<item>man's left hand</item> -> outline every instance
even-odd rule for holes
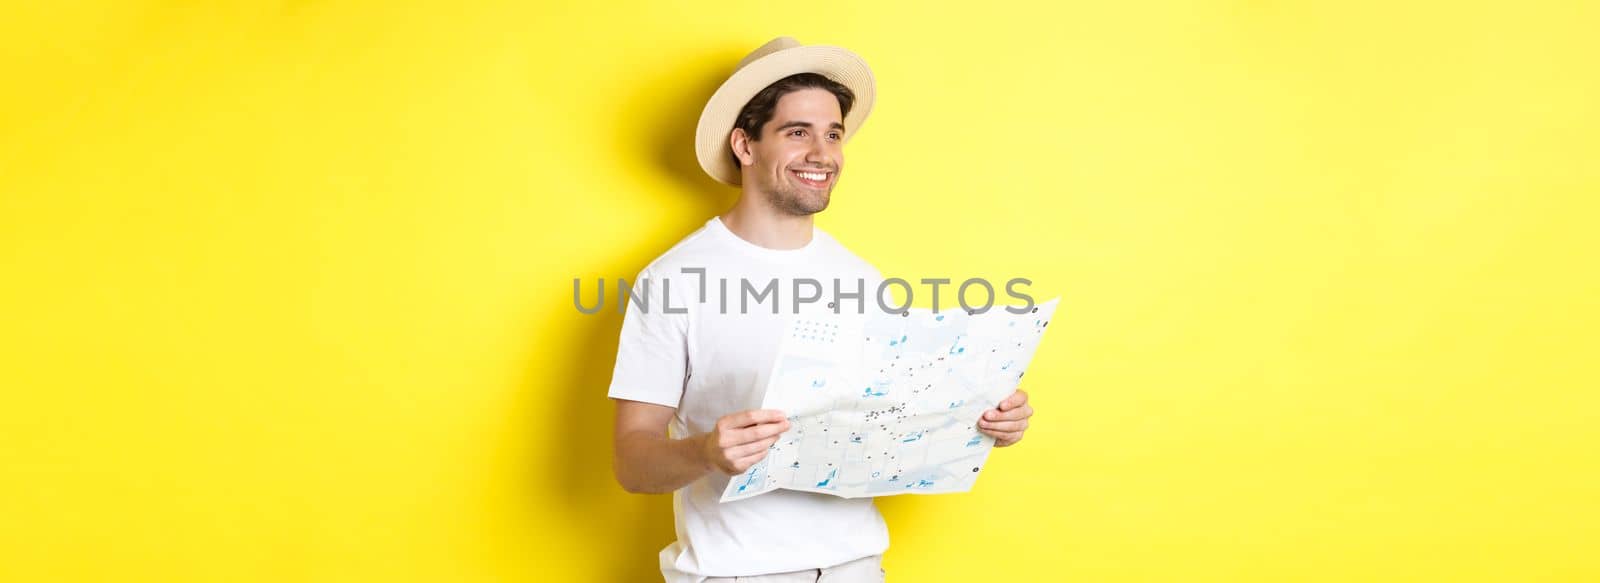
[[[996,408],[985,411],[977,425],[980,432],[996,438],[995,447],[1003,447],[1013,445],[1021,440],[1028,425],[1028,418],[1033,415],[1033,408],[1027,404],[1027,394],[1019,389],[1002,401]]]

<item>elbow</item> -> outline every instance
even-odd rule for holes
[[[619,474],[615,477],[617,482],[626,493],[633,494],[642,494],[646,493],[643,488],[642,485]]]
[[[623,472],[615,472],[616,481],[624,491],[630,494],[658,494],[670,492],[662,490],[636,477],[632,477]]]
[[[638,493],[638,484],[633,480],[624,472],[620,460],[613,458],[612,472],[615,482],[625,491],[629,493]]]
[[[647,486],[635,480],[630,480],[618,475],[617,481],[623,490],[630,494],[659,494],[660,492]]]
[[[630,494],[650,495],[672,493],[674,489],[664,489],[660,484],[654,483],[623,470],[620,465],[614,469],[614,478],[623,490]]]
[[[617,484],[626,492],[632,494],[648,494],[657,493],[651,491],[646,484],[631,473],[626,470],[621,459],[613,457],[613,477]]]

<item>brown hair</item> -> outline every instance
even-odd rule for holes
[[[836,97],[840,105],[841,117],[847,116],[855,100],[855,95],[849,88],[820,74],[807,72],[791,75],[776,81],[759,92],[746,103],[739,113],[734,124],[734,128],[743,129],[752,141],[759,140],[762,128],[774,115],[777,103],[782,96],[801,89],[818,88],[827,90]],[[742,165],[736,154],[730,152],[736,167]]]

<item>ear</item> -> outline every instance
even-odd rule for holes
[[[730,146],[735,155],[740,161],[742,165],[747,166],[753,165],[754,158],[753,153],[749,145],[750,140],[748,134],[741,128],[734,128],[730,134]]]

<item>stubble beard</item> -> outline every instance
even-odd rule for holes
[[[827,190],[819,193],[794,189],[790,184],[778,184],[768,192],[768,200],[778,211],[797,216],[805,216],[814,214],[825,210],[830,202],[831,194],[831,187]]]

